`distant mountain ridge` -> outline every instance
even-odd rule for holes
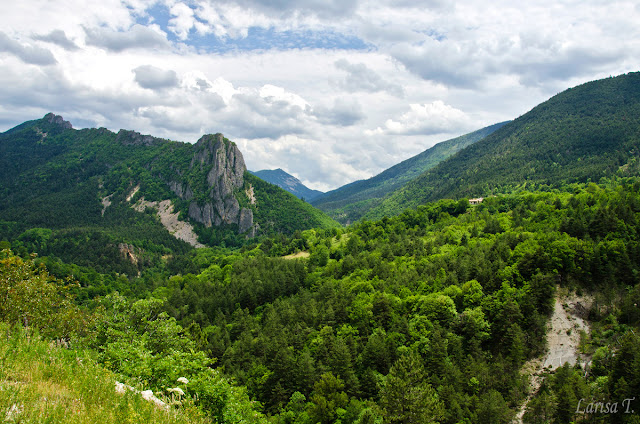
[[[457,152],[487,136],[505,125],[508,121],[495,124],[481,129],[468,134],[438,143],[425,151],[392,167],[369,179],[356,181],[324,194],[315,199],[312,204],[342,223],[349,223],[357,220],[369,210],[379,204],[383,198],[426,171]]]
[[[323,192],[311,189],[307,187],[296,178],[280,168],[272,170],[249,171],[263,180],[276,185],[293,194],[297,197],[310,203],[314,199],[324,194]]]
[[[636,72],[590,82],[567,90],[538,105],[529,112],[502,127],[477,143],[471,145],[424,173],[393,193],[380,204],[366,213],[365,219],[375,219],[387,215],[395,215],[407,209],[427,202],[445,198],[480,197],[521,188],[531,188],[541,184],[555,187],[574,182],[599,181],[602,177],[631,176],[640,174],[640,73]]]

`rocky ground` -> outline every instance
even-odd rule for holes
[[[173,206],[170,200],[164,200],[160,202],[153,202],[145,201],[143,198],[138,201],[134,207],[138,211],[142,212],[147,206],[157,210],[157,213],[164,227],[175,237],[188,243],[197,248],[205,247],[204,245],[197,241],[197,236],[194,231],[192,225],[178,219],[179,214],[173,212]]]
[[[592,300],[586,297],[564,292],[559,288],[555,301],[553,314],[548,325],[547,338],[548,349],[546,354],[542,357],[531,360],[523,367],[522,372],[530,377],[529,395],[518,412],[513,422],[517,424],[523,423],[523,417],[529,402],[538,391],[543,379],[541,375],[544,370],[554,370],[566,363],[573,365],[579,362],[584,363],[588,360],[578,352],[581,331],[589,332],[589,327],[585,319],[588,310]]]

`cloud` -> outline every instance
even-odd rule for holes
[[[470,124],[470,120],[463,111],[457,109],[438,100],[428,104],[410,104],[410,110],[401,115],[397,120],[390,119],[385,122],[384,128],[379,127],[375,130],[369,132],[370,135],[381,134],[406,135],[430,135],[454,132],[462,128],[469,128]]]
[[[78,46],[66,36],[66,33],[62,30],[52,30],[49,34],[43,35],[34,35],[33,39],[41,41],[50,42],[64,48],[65,49],[71,51],[77,50]]]
[[[170,46],[165,34],[158,30],[151,27],[135,24],[128,31],[120,32],[105,27],[97,28],[85,28],[86,38],[86,44],[91,45],[109,50],[113,52],[120,52],[130,49],[153,49],[164,50],[169,49]]]
[[[333,125],[345,127],[354,125],[364,119],[365,115],[363,110],[361,104],[354,100],[341,98],[334,101],[334,105],[330,108],[319,106],[314,108],[312,113],[318,120],[321,124]]]
[[[6,52],[14,55],[27,64],[40,65],[52,65],[57,63],[57,62],[51,51],[36,46],[24,45],[11,38],[3,32],[0,32],[0,52]]]
[[[153,90],[169,88],[178,86],[178,80],[176,72],[172,70],[165,70],[149,65],[144,65],[133,69],[135,76],[135,80],[141,87]]]
[[[236,0],[231,2],[224,2],[237,5],[241,7],[259,11],[270,16],[276,16],[281,18],[299,15],[304,16],[315,16],[326,19],[331,19],[340,18],[352,15],[357,9],[359,4],[359,0],[258,0]]]
[[[68,0],[69,7],[62,9],[49,0],[15,2],[0,17],[0,111],[2,128],[32,119],[51,111],[61,114],[78,128],[88,124],[116,130],[126,128],[175,140],[194,141],[206,132],[221,132],[238,142],[252,169],[283,167],[314,187],[326,189],[372,175],[426,149],[437,142],[500,121],[519,116],[557,92],[587,81],[640,69],[640,9],[635,0],[619,0],[614,7],[600,0],[587,0],[580,4],[547,0],[517,4],[504,0],[488,3],[477,0],[381,0],[376,2],[327,0]]]
[[[199,23],[195,17],[194,10],[184,3],[175,3],[170,9],[170,13],[172,17],[169,21],[168,26],[171,30],[180,39],[185,41],[188,37],[191,29]]]
[[[614,46],[609,49],[601,51],[580,47],[554,48],[536,52],[531,52],[526,62],[516,62],[511,64],[510,71],[519,76],[519,80],[526,85],[540,85],[547,84],[551,81],[564,81],[577,76],[588,75],[606,68],[610,63],[624,60],[628,53],[619,47]]]
[[[400,85],[392,83],[383,79],[380,75],[368,67],[364,63],[352,64],[345,59],[341,59],[335,62],[335,67],[348,73],[345,79],[338,81],[338,85],[345,90],[349,92],[355,92],[362,91],[370,93],[384,91],[397,97],[404,97],[404,90]]]
[[[264,138],[275,139],[284,135],[299,134],[304,134],[307,129],[305,123],[307,119],[305,108],[286,99],[269,96],[263,96],[253,91],[247,91],[233,94],[232,101],[225,111],[225,117],[223,124],[236,136],[244,138]]]
[[[447,40],[438,40],[428,37],[418,44],[403,44],[394,48],[391,54],[409,70],[424,79],[449,86],[468,88],[477,87],[487,74],[487,64],[496,59],[490,55],[484,55],[482,46],[475,42],[455,42]]]

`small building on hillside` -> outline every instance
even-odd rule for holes
[[[470,206],[471,205],[479,205],[485,199],[481,197],[479,198],[475,198],[469,199]]]

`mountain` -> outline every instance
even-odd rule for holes
[[[401,187],[408,182],[452,155],[466,147],[482,139],[502,127],[507,122],[501,122],[456,138],[441,142],[419,154],[396,165],[367,180],[361,180],[351,183],[329,192],[317,198],[312,204],[327,213],[335,219],[343,223],[355,221],[364,215],[367,211],[380,203],[385,196]]]
[[[297,197],[301,199],[309,202],[323,194],[321,191],[310,189],[303,184],[298,179],[279,168],[278,169],[272,170],[249,171],[263,180],[276,185],[293,194]]]
[[[60,116],[48,113],[43,119],[26,122],[0,135],[0,240],[17,240],[41,253],[56,253],[76,263],[105,263],[105,269],[114,269],[112,262],[121,262],[114,268],[129,273],[159,254],[187,252],[192,246],[218,245],[237,246],[256,236],[283,233],[288,234],[313,227],[326,228],[338,225],[320,211],[283,190],[267,183],[247,172],[243,157],[236,145],[221,134],[203,136],[194,144],[166,140],[126,130],[115,133],[104,128],[76,130]],[[100,257],[112,259],[100,261]]]
[[[408,208],[430,201],[445,198],[479,197],[512,190],[546,185],[556,187],[575,182],[599,181],[603,177],[637,175],[639,171],[640,141],[640,73],[636,72],[583,84],[560,93],[476,143],[467,147],[396,191],[364,216],[368,219],[397,214]]]

